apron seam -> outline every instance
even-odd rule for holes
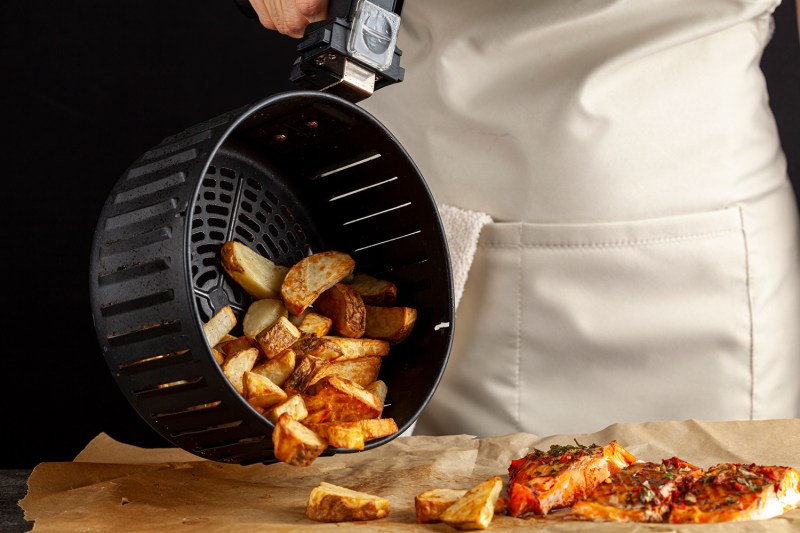
[[[591,249],[624,248],[646,246],[651,246],[711,238],[715,238],[721,236],[737,232],[739,228],[731,228],[723,230],[673,237],[667,237],[637,240],[626,240],[602,242],[571,243],[567,242],[559,243],[510,243],[492,242],[480,243],[478,247],[485,248],[496,248],[501,249],[505,248],[556,249]]]
[[[754,334],[753,311],[749,248],[748,245],[747,233],[745,227],[744,213],[741,205],[737,206],[739,214],[744,256],[744,266],[747,306],[749,329],[749,352],[750,374],[750,419],[753,420],[755,416],[755,367],[754,344]]]
[[[516,384],[515,413],[515,422],[521,429],[521,399],[522,377],[521,359],[522,347],[522,301],[523,293],[522,289],[523,275],[523,258],[521,242],[522,240],[522,225],[519,224],[517,233],[519,241],[517,263],[517,282],[516,286],[517,294],[517,299],[516,352],[516,374],[515,378]]]

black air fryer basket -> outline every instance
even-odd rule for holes
[[[402,146],[376,118],[342,97],[322,92],[303,90],[279,94],[195,126],[169,138],[140,157],[117,182],[106,201],[96,229],[91,257],[90,282],[92,310],[100,346],[116,382],[137,412],[162,436],[182,449],[211,460],[243,464],[275,461],[271,436],[274,425],[252,408],[230,383],[212,355],[201,326],[222,307],[230,305],[240,320],[252,299],[222,270],[218,253],[222,242],[237,239],[279,264],[290,265],[313,252],[336,250],[349,253],[356,261],[356,269],[398,284],[398,305],[417,308],[418,317],[412,334],[385,357],[379,377],[389,385],[383,417],[395,418],[401,432],[366,444],[366,450],[385,444],[411,426],[430,399],[444,371],[452,342],[453,294],[448,250],[438,211],[424,179]],[[331,448],[325,454],[354,451]]]

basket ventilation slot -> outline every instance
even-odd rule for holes
[[[177,321],[161,324],[155,324],[148,326],[126,333],[115,335],[111,335],[107,337],[110,346],[115,347],[156,339],[160,337],[167,336],[181,331],[181,321]]]
[[[172,289],[168,289],[160,292],[125,301],[101,307],[101,313],[103,317],[108,317],[139,310],[151,307],[174,300],[174,293]]]
[[[122,204],[134,201],[147,196],[173,189],[182,185],[186,179],[186,175],[183,171],[168,176],[121,192],[116,195],[114,199],[114,204]]]
[[[166,257],[162,257],[148,262],[135,265],[121,270],[98,276],[98,284],[103,287],[133,280],[152,275],[169,269],[170,259]]]

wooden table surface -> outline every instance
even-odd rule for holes
[[[21,533],[31,531],[33,523],[24,520],[24,514],[17,502],[25,496],[27,492],[27,480],[31,473],[31,469],[15,469],[13,470],[0,470],[0,530],[4,533]]]

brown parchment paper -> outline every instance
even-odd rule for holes
[[[421,531],[456,532],[445,524],[415,524],[413,496],[431,487],[465,488],[496,474],[507,480],[507,465],[533,448],[546,448],[553,444],[590,443],[605,444],[615,439],[639,459],[653,461],[675,456],[705,467],[721,462],[739,462],[800,467],[800,420],[709,422],[693,421],[611,425],[598,433],[541,437],[523,433],[479,439],[464,435],[442,437],[404,436],[371,451],[321,458],[305,469],[282,464],[241,466],[210,462],[178,449],[142,449],[122,444],[101,433],[72,463],[40,463],[30,475],[28,495],[20,502],[27,520],[34,521],[32,531],[65,533],[82,531],[147,532],[193,531],[231,532],[347,531],[372,532]],[[543,518],[514,518],[496,515],[488,530],[512,531],[685,532],[800,532],[800,509],[769,520],[705,525],[634,524],[578,522],[563,510]],[[390,517],[371,522],[331,524],[313,522],[304,515],[307,495],[321,480],[389,498],[391,505]]]

